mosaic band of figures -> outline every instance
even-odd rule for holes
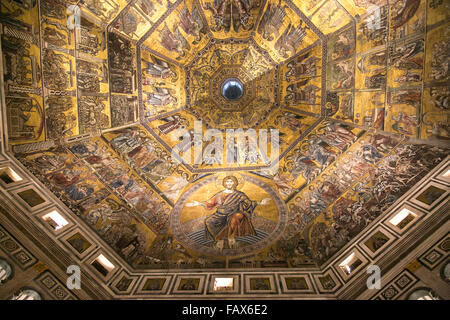
[[[206,261],[218,267],[224,266],[224,260],[219,258],[224,252],[217,251],[217,258],[205,257],[189,251],[193,246],[184,247],[169,230],[173,204],[179,203],[181,195],[208,177],[202,175],[193,175],[170,161],[170,157],[143,129],[133,128],[109,133],[104,136],[82,142],[74,142],[65,146],[49,145],[47,150],[29,150],[16,155],[52,192],[77,213],[107,242],[132,264],[158,267],[178,261]],[[339,130],[340,135],[330,140],[335,135],[323,135],[323,144],[313,143],[314,148],[305,153],[302,149],[294,150],[274,176],[257,175],[264,188],[276,190],[288,207],[288,224],[280,239],[268,246],[261,255],[253,257],[263,266],[293,267],[308,264],[323,263],[381,214],[448,154],[446,150],[424,145],[410,145],[382,135],[364,134],[359,138],[349,131]],[[190,235],[190,240],[203,246],[215,245],[223,240],[243,255],[250,246],[263,241],[283,216],[273,201],[276,197],[259,189],[250,182],[237,189],[245,194],[235,199],[246,208],[236,222],[236,226],[224,224],[224,233],[212,233],[212,239],[205,238],[202,227],[211,211],[190,210],[187,205],[182,206],[185,211],[178,219],[199,227],[199,233]],[[213,215],[235,216],[236,211],[225,211],[209,200],[204,203],[208,210],[217,209]],[[207,184],[207,193],[213,198],[215,192],[223,192],[222,184]],[[189,203],[205,202],[204,193],[189,196]],[[331,148],[340,150],[344,153],[337,159]],[[226,196],[234,194],[227,191],[221,199]],[[229,175],[239,177],[239,172]],[[331,147],[325,148],[327,140]],[[242,227],[245,231],[235,231]]]
[[[118,15],[125,6],[124,1],[110,1],[107,5],[85,0],[80,28],[74,32],[65,27],[68,15],[63,4],[56,0],[39,3],[31,2],[27,5],[14,1],[6,2],[1,10],[3,58],[5,62],[4,74],[10,127],[18,129],[9,132],[13,144],[72,136],[135,122],[137,118],[137,73],[144,72],[134,66],[136,46],[133,41],[140,38],[140,26],[149,21],[164,21],[166,13],[177,14],[185,41],[198,38],[203,26],[210,25],[209,7],[214,12],[221,5],[232,13],[234,8],[247,8],[238,15],[244,19],[233,24],[251,23],[253,10],[258,13],[253,30],[256,42],[275,59],[289,50],[290,35],[297,33],[287,28],[286,42],[279,42],[274,35],[280,35],[279,17],[295,19],[285,5],[269,2],[257,9],[257,2],[243,7],[233,0],[228,8],[224,1],[209,5],[198,2],[191,8],[183,2],[150,4],[147,0],[132,2]],[[448,137],[448,120],[447,99],[448,77],[445,66],[447,59],[447,26],[442,3],[435,3],[427,5],[422,1],[410,1],[404,8],[399,1],[390,2],[371,0],[337,4],[333,1],[319,4],[312,3],[298,4],[300,12],[313,12],[310,16],[329,26],[334,17],[336,26],[347,27],[352,20],[344,18],[350,12],[356,22],[343,30],[328,32],[326,61],[326,87],[322,69],[321,86],[314,82],[314,70],[320,55],[312,52],[286,64],[285,78],[288,82],[310,74],[309,79],[283,85],[281,96],[283,102],[304,111],[322,114],[312,106],[318,103],[316,86],[321,88],[327,116],[366,127],[416,138],[446,141]],[[167,62],[160,59],[152,68],[158,66],[162,74],[152,73],[156,77],[146,90],[149,116],[181,107],[180,93],[168,86],[154,83],[172,73],[161,69]],[[113,33],[109,34],[99,21],[115,22],[110,25],[121,34],[132,33],[133,42]],[[171,46],[155,48],[161,55],[170,58]],[[165,43],[162,29],[154,32],[157,42]],[[260,39],[272,43],[277,54],[273,55],[269,46]],[[219,12],[214,15],[221,20],[229,13]],[[167,37],[174,40],[174,33],[168,27]],[[327,18],[322,12],[336,6]],[[246,27],[232,27],[245,33]],[[180,39],[172,47],[179,48]],[[175,69],[176,79],[182,79]],[[159,10],[165,6],[171,10]],[[213,35],[221,39],[216,31]],[[338,19],[341,10],[344,15]]]
[[[313,296],[319,293],[328,293],[332,298],[345,283],[365,272],[364,266],[377,261],[382,249],[401,240],[402,236],[418,228],[417,222],[439,218],[444,218],[448,205],[449,186],[448,171],[448,161],[442,163],[420,183],[420,191],[412,190],[396,204],[396,210],[391,210],[369,230],[352,241],[353,246],[347,247],[346,252],[327,264],[324,272],[309,272],[290,270],[286,272],[280,271],[275,273],[271,272],[210,272],[203,275],[193,274],[187,270],[177,274],[160,273],[138,275],[134,272],[128,272],[128,267],[122,270],[120,260],[110,254],[106,255],[118,268],[111,271],[106,271],[108,282],[113,293],[119,296],[152,296],[156,294],[170,297],[184,295],[188,296],[205,295],[232,295],[269,296],[276,294],[283,296]],[[102,242],[98,242],[82,228],[76,226],[70,216],[66,216],[71,223],[55,234],[56,240],[66,243],[73,252],[93,274],[106,272],[97,268],[94,259],[100,253],[106,254],[103,248],[98,250]],[[29,203],[30,212],[26,214],[34,219],[43,219],[45,214],[54,210],[54,206],[39,208],[38,194],[21,192],[35,188],[26,181],[26,174],[20,171],[20,163],[2,162],[2,167],[14,168],[24,178],[24,182],[8,182],[3,170],[1,176],[2,188],[14,197],[20,197],[24,203]],[[434,266],[448,255],[448,237],[444,231],[443,237],[439,243],[439,251],[444,250],[444,255],[439,255],[437,261],[433,255],[423,252],[422,259],[427,268]],[[231,289],[214,290],[215,279],[219,277],[233,277],[233,285]],[[395,226],[390,222],[402,209],[407,209],[412,217]],[[357,258],[350,266],[353,272],[348,275],[340,263],[348,258],[350,252],[356,253]],[[44,220],[41,226],[47,230],[52,230],[51,223]],[[2,250],[12,252],[6,242],[0,241]],[[4,231],[0,236],[0,240],[6,239]],[[420,250],[429,252],[428,247]],[[249,266],[254,262],[248,260]],[[433,257],[430,261],[427,256]]]

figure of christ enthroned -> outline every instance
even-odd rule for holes
[[[229,176],[224,178],[222,184],[226,188],[216,194],[208,200],[202,202],[194,201],[187,203],[186,206],[190,207],[197,206],[201,206],[208,210],[217,210],[204,220],[206,236],[214,240],[216,248],[223,249],[227,243],[229,249],[237,246],[235,237],[239,237],[257,235],[251,220],[255,209],[259,205],[265,205],[272,199],[268,198],[264,199],[260,202],[250,200],[248,196],[243,192],[236,190],[238,183],[237,177]]]

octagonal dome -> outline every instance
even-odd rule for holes
[[[94,239],[122,265],[137,273],[184,269],[257,270],[323,271],[335,268],[337,256],[372,227],[422,179],[448,155],[448,80],[447,59],[448,14],[421,1],[347,0],[149,0],[70,1],[51,0],[45,1],[8,1],[0,8],[3,82],[4,148],[9,160],[29,175],[35,193],[48,199],[36,205],[38,209],[58,206],[80,236],[57,239],[73,249],[77,257],[85,258],[83,240]],[[20,207],[32,211],[36,196],[25,189]],[[242,129],[246,134],[244,140],[226,140],[227,134]],[[12,199],[18,199],[23,190],[10,189]]]

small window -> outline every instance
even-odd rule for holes
[[[233,285],[234,279],[232,278],[215,278],[213,290],[216,291],[229,291],[233,290]]]
[[[6,260],[2,259],[0,259],[0,284],[2,284],[10,279],[12,276],[13,271],[11,266]]]
[[[343,272],[347,275],[350,275],[358,266],[362,264],[362,262],[358,257],[357,258],[355,253],[353,253],[343,261],[339,266]]]
[[[388,222],[402,230],[405,227],[414,220],[417,216],[416,214],[406,208],[404,208],[399,212]]]
[[[441,300],[439,296],[438,296],[429,288],[420,288],[411,293],[408,297],[408,300]]]
[[[23,180],[15,171],[10,168],[2,168],[4,169],[0,169],[0,179],[6,184],[12,184],[10,183],[18,182]]]
[[[444,267],[443,267],[441,272],[441,276],[443,280],[450,284],[450,262],[449,262],[447,263],[446,263]]]
[[[68,224],[68,222],[60,213],[55,210],[41,217],[54,231],[57,231],[61,229]]]
[[[95,267],[95,269],[99,271],[102,275],[106,277],[115,267],[104,255],[100,254],[92,263],[91,265]]]
[[[12,299],[10,300],[42,300],[41,296],[37,291],[30,289],[21,289],[17,294],[13,295]]]

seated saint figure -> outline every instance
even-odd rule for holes
[[[222,185],[225,189],[219,192],[210,199],[202,202],[194,201],[185,204],[189,207],[198,206],[202,206],[208,210],[217,209],[214,213],[206,218],[204,222],[206,235],[215,241],[215,248],[224,249],[225,240],[227,240],[229,249],[235,247],[236,243],[235,237],[240,237],[250,235],[257,235],[251,221],[251,218],[257,205],[265,205],[271,200],[267,197],[260,202],[250,200],[246,194],[236,189],[238,182],[237,178],[233,176],[228,176],[223,179]]]

